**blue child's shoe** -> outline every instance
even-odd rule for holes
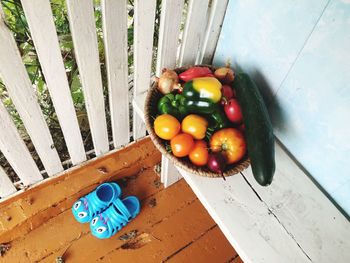
[[[81,223],[85,223],[88,222],[98,214],[111,205],[114,200],[119,198],[121,194],[121,189],[117,183],[103,183],[97,187],[94,191],[83,197],[74,203],[72,208],[72,212],[76,220]]]
[[[124,226],[139,213],[140,209],[140,204],[138,199],[134,196],[129,196],[122,200],[118,199],[114,200],[112,205],[103,212],[92,219],[90,225],[91,233],[98,238],[103,239],[108,238],[112,236]]]

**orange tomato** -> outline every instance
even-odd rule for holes
[[[176,118],[169,114],[162,114],[155,119],[154,124],[154,129],[156,134],[162,139],[166,140],[170,140],[176,135],[179,133],[181,126],[179,122]]]
[[[199,140],[204,138],[206,134],[208,123],[206,119],[198,115],[192,114],[190,114],[183,119],[181,126],[182,128],[182,132],[192,135],[195,139]]]
[[[172,138],[170,142],[172,152],[174,156],[179,157],[184,157],[188,155],[191,151],[194,145],[194,141],[192,136],[188,134],[182,133],[181,133]]]
[[[222,152],[226,158],[228,164],[232,164],[242,159],[246,152],[246,143],[244,137],[240,131],[236,129],[232,128],[226,128],[218,131],[213,134],[210,140],[210,147],[213,152]]]
[[[203,140],[197,140],[196,142],[195,140],[194,146],[190,153],[189,154],[189,158],[192,163],[198,166],[203,166],[207,164],[208,158],[209,156],[207,147],[207,143]]]

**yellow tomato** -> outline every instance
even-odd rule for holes
[[[198,115],[192,114],[190,114],[183,119],[182,124],[182,132],[192,135],[194,139],[200,140],[204,138],[206,134],[208,123],[206,119]]]
[[[171,115],[167,114],[164,114],[157,117],[154,122],[154,129],[156,134],[162,139],[166,140],[170,140],[178,134],[180,130],[181,126],[179,122],[176,118]]]
[[[194,146],[189,154],[189,158],[192,163],[198,166],[203,166],[207,164],[208,159],[209,155],[208,151],[207,144],[204,140],[198,140],[197,142],[196,140]]]

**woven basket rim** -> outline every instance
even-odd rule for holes
[[[155,133],[153,126],[153,122],[154,120],[151,115],[151,105],[155,96],[159,93],[157,88],[157,84],[155,81],[148,90],[145,102],[144,111],[144,116],[145,120],[146,128],[153,142],[158,150],[164,155],[174,164],[184,170],[193,174],[206,177],[221,177],[222,175],[217,173],[212,172],[208,169],[204,167],[199,167],[194,165],[187,160],[178,158],[173,155],[166,150],[163,140],[158,137]],[[242,171],[247,168],[251,164],[249,159],[246,155],[242,160],[234,165],[223,173],[225,177],[233,175],[238,173]],[[203,64],[198,65],[190,65],[182,67],[177,68],[173,69],[178,73],[182,72],[193,66],[209,67],[210,69],[215,70],[214,66]]]

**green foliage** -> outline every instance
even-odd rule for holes
[[[43,74],[38,59],[23,10],[20,0],[1,0],[1,2],[5,16],[7,25],[13,33],[30,79],[37,92],[39,102],[45,117],[50,126],[58,126],[57,118],[54,113],[54,109],[51,101]],[[77,112],[84,112],[85,108],[84,97],[79,76],[79,73],[74,54],[74,48],[72,38],[70,31],[66,5],[65,0],[50,0],[55,25],[59,39],[59,43],[71,91],[73,102]],[[99,0],[94,0],[95,10],[95,17],[98,41],[98,46],[100,58],[103,86],[106,87],[107,80],[106,75],[102,25],[102,17],[100,4]],[[11,114],[18,128],[23,130],[23,125],[13,104],[6,91],[6,89],[0,79],[0,97],[3,101]],[[133,1],[129,0],[128,5],[128,37],[129,55],[128,60],[130,69],[132,67],[133,61],[132,46],[133,48]],[[108,95],[105,87],[105,94]],[[157,6],[160,7],[160,2]]]

